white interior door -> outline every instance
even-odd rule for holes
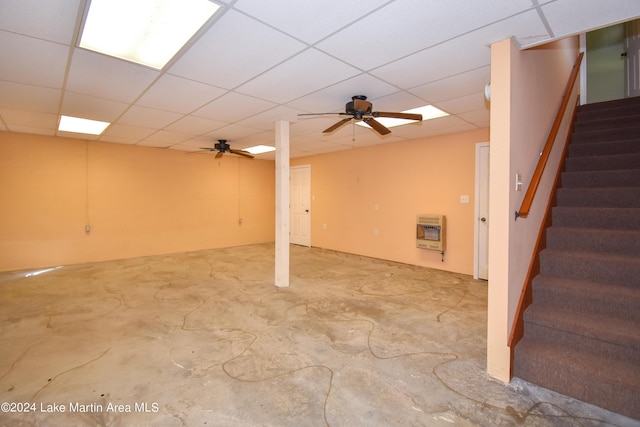
[[[290,243],[310,247],[310,234],[311,214],[310,210],[311,194],[311,184],[310,165],[290,167]]]
[[[474,279],[489,280],[488,263],[488,252],[489,206],[489,143],[480,143],[476,145],[476,173],[475,216],[476,220],[475,225],[474,248]]]
[[[626,51],[624,54],[626,58],[625,75],[625,96],[628,97],[640,96],[640,20],[636,20],[625,23],[625,47]]]

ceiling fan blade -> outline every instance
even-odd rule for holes
[[[351,115],[346,113],[340,112],[324,112],[322,113],[301,113],[296,115],[299,116],[306,116],[325,115]]]
[[[222,157],[223,156],[223,152],[218,152],[217,154],[216,152],[215,158],[218,159]]]
[[[391,133],[389,129],[373,118],[369,118],[367,117],[362,120],[366,123],[377,132],[382,135],[385,135]]]
[[[248,158],[252,159],[255,157],[249,153],[245,151],[240,150],[236,150],[230,149],[229,152],[233,154],[239,155]]]
[[[323,133],[329,133],[334,131],[343,126],[352,120],[351,116],[350,118],[346,118],[342,120],[331,126],[323,131]]]
[[[381,117],[401,119],[410,120],[422,121],[422,114],[417,114],[397,112],[374,112],[371,114],[375,117]]]

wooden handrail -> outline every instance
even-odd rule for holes
[[[515,212],[515,218],[527,218],[548,159],[551,152],[564,116],[572,92],[579,73],[581,63],[584,53],[580,52],[571,72],[562,100],[560,107],[556,116],[554,122],[531,179],[530,184],[525,194],[519,210]]]

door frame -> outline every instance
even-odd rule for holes
[[[480,245],[484,243],[480,241],[480,229],[479,225],[480,217],[480,196],[481,192],[480,183],[480,176],[481,166],[488,168],[489,166],[489,157],[487,156],[487,165],[481,165],[481,161],[480,150],[483,148],[489,148],[490,146],[489,142],[483,142],[481,143],[477,143],[475,149],[475,186],[474,209],[474,250],[473,273],[473,278],[479,281],[479,263]],[[487,234],[487,242],[485,242],[485,249],[488,255],[488,232]],[[489,184],[487,181],[487,189],[486,193],[488,196],[488,188]],[[488,207],[489,200],[487,196],[486,202]]]

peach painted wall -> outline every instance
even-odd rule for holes
[[[177,151],[64,138],[0,132],[0,271],[31,268],[241,245],[274,241],[275,186],[273,161],[248,160],[230,156],[217,160],[211,155],[190,155]],[[85,224],[91,225],[91,232],[85,233]]]
[[[488,141],[488,129],[474,131],[403,142],[397,142],[302,158],[291,159],[291,166],[311,164],[312,208],[311,242],[313,246],[416,265],[424,266],[472,275],[473,271],[475,160],[475,144]],[[445,214],[447,222],[447,245],[443,263],[440,252],[416,248],[415,235],[417,214]],[[470,195],[470,204],[460,204],[460,195]]]
[[[510,352],[507,343],[514,317],[555,175],[565,137],[568,131],[568,119],[563,125],[539,187],[530,213],[527,218],[515,219],[515,212],[519,207],[560,104],[573,65],[578,55],[579,44],[576,36],[530,50],[520,51],[511,40],[505,40],[492,45],[491,68],[491,109],[490,192],[489,267],[490,275],[488,299],[487,369],[490,374],[504,381],[510,381]],[[515,174],[520,174],[524,183],[522,191],[515,191]],[[572,99],[575,104],[576,90]]]

